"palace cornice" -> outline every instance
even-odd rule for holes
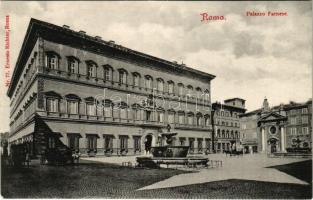
[[[33,48],[37,38],[41,37],[47,40],[51,40],[55,42],[62,43],[68,45],[74,44],[75,46],[79,45],[80,47],[100,53],[111,54],[115,57],[121,57],[126,58],[132,60],[136,60],[154,66],[171,69],[171,70],[183,72],[190,73],[208,80],[209,81],[215,78],[215,76],[211,74],[207,73],[182,65],[159,58],[146,54],[118,45],[100,39],[96,37],[89,36],[84,33],[77,32],[67,28],[62,27],[49,23],[32,18],[28,27],[19,55],[17,59],[16,66],[13,72],[11,83],[7,93],[8,96],[11,97],[16,86],[17,81],[21,75],[22,70]]]

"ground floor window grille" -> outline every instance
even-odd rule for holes
[[[87,148],[90,150],[96,150],[97,148],[97,137],[95,136],[88,136],[87,139]]]
[[[134,139],[134,150],[136,151],[140,151],[141,149],[141,137],[140,136],[136,136],[132,139]]]
[[[120,149],[123,151],[128,149],[128,137],[126,136],[121,136],[120,139]]]
[[[70,149],[75,150],[79,150],[79,138],[81,138],[77,135],[69,135],[68,138],[68,145]]]
[[[113,136],[109,135],[108,135],[104,137],[105,139],[104,138],[104,143],[105,151],[107,152],[113,150]]]

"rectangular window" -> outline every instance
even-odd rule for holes
[[[79,135],[68,135],[68,145],[71,150],[79,150]]]
[[[113,136],[111,135],[107,135],[103,137],[105,138],[104,141],[104,147],[106,152],[109,151],[113,150]]]
[[[86,111],[87,115],[91,116],[95,116],[96,115],[95,110],[95,104],[91,103],[87,103],[86,106]]]
[[[46,66],[51,69],[56,69],[54,70],[58,69],[58,57],[54,55],[47,55],[46,58]]]
[[[138,88],[139,84],[139,77],[140,76],[136,75],[134,77],[134,86],[137,86]]]
[[[127,109],[125,108],[121,108],[120,111],[120,118],[123,119],[127,119]]]
[[[185,116],[181,114],[177,117],[179,117],[179,124],[184,124],[184,118]]]
[[[188,123],[189,125],[193,125],[193,116],[188,116]]]
[[[307,114],[308,113],[308,109],[306,108],[302,108],[302,114]]]
[[[151,115],[151,111],[146,111],[146,121],[152,121]]]
[[[47,101],[47,111],[50,112],[57,112],[59,111],[58,106],[58,99],[56,99],[48,98]]]
[[[104,73],[104,77],[106,81],[111,81],[112,74],[111,73],[111,69],[105,69]]]
[[[122,84],[127,84],[127,76],[126,72],[122,71],[120,71],[119,76],[119,83]]]
[[[174,113],[168,113],[168,123],[174,123]]]
[[[210,149],[210,140],[209,139],[205,139],[205,141],[206,149]]]
[[[182,96],[183,94],[183,86],[179,86],[179,95]]]
[[[303,123],[302,122],[301,120],[301,116],[297,116],[297,118],[295,119],[297,119],[296,123],[299,124]]]
[[[68,101],[68,113],[71,114],[78,114],[78,102],[76,101]]]
[[[89,65],[88,67],[88,71],[87,76],[90,77],[95,77],[96,75],[95,71],[96,67],[93,65]]]
[[[151,78],[146,78],[145,81],[145,87],[148,89],[152,89],[152,82]]]
[[[108,105],[105,105],[104,108],[104,116],[108,118],[111,118],[112,116],[112,107]]]
[[[307,135],[308,133],[308,127],[302,127],[302,133],[303,135]]]
[[[194,139],[191,139],[190,137],[189,142],[189,146],[190,150],[194,150]]]
[[[134,150],[136,151],[140,151],[141,149],[141,137],[139,136],[134,136],[133,140],[134,138]]]
[[[198,151],[202,151],[203,147],[203,143],[202,145],[203,141],[202,139],[198,139]]]
[[[164,85],[163,81],[158,81],[158,89],[157,87],[158,91],[162,91],[162,93],[164,89]]]
[[[163,123],[164,121],[164,113],[162,112],[158,112],[158,122]]]
[[[87,146],[89,150],[96,150],[97,148],[97,137],[95,136],[87,136]]]
[[[72,74],[77,73],[78,73],[78,62],[73,59],[72,60],[68,60],[68,69],[69,73],[74,73]]]
[[[120,136],[120,149],[123,150],[127,150],[128,148],[128,136]]]
[[[307,124],[308,122],[308,116],[302,116],[302,124]]]
[[[173,83],[170,83],[168,86],[168,92],[171,94],[175,93],[174,92],[174,87]]]

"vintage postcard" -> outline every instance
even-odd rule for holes
[[[0,6],[0,84],[1,198],[52,198],[185,199],[312,199],[312,1],[163,1],[76,1],[33,1],[27,2],[1,1]]]

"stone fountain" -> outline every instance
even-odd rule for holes
[[[172,145],[173,141],[173,136],[175,136],[179,133],[173,132],[171,132],[171,127],[169,124],[167,127],[167,133],[163,133],[161,134],[162,138],[166,137],[166,143],[164,146],[152,147],[151,150],[153,157],[186,157],[188,153],[189,147],[190,146],[174,146]]]
[[[166,138],[166,144],[163,146],[159,146],[151,147],[151,149],[152,157],[137,157],[137,162],[139,166],[144,167],[155,168],[159,168],[161,164],[166,164],[167,166],[172,165],[183,165],[187,166],[192,165],[198,165],[207,166],[208,160],[208,158],[199,157],[187,157],[188,152],[189,150],[189,146],[174,146],[172,145],[173,141],[173,136],[175,136],[179,133],[173,132],[171,132],[171,127],[169,124],[167,127],[167,131],[166,133],[162,133],[161,136]]]

